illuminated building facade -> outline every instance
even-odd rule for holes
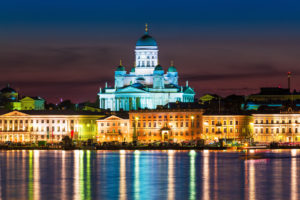
[[[187,81],[185,86],[178,85],[178,73],[176,68],[171,64],[166,73],[163,68],[158,62],[158,47],[156,42],[148,33],[148,29],[146,26],[145,34],[137,41],[135,51],[135,65],[128,74],[120,61],[120,63],[115,72],[115,80],[114,87],[109,87],[106,85],[104,89],[100,88],[99,95],[100,108],[115,111],[123,110],[125,111],[141,109],[154,109],[159,105],[164,105],[170,102],[193,102],[195,93],[191,87],[190,88]]]
[[[132,136],[129,132],[129,123],[128,114],[126,115],[111,115],[107,117],[103,117],[102,119],[97,120],[98,131],[97,136],[97,142],[115,142],[113,141],[120,142],[127,142],[132,141]]]
[[[98,113],[72,112],[74,111],[25,111],[13,111],[11,112],[5,112],[0,115],[0,141],[3,142],[9,141],[14,142],[36,142],[40,141],[55,142],[60,142],[64,136],[68,136],[80,140],[95,139],[97,131],[96,120],[103,116],[102,114]]]
[[[253,114],[254,119],[254,123],[253,125],[254,129],[254,133],[253,135],[254,141],[270,143],[271,142],[300,142],[300,112],[294,112],[284,112],[276,114]]]
[[[203,134],[205,139],[208,140],[213,141],[217,141],[220,139],[243,139],[250,138],[253,131],[251,125],[253,120],[251,116],[247,115],[223,115],[219,114],[221,115],[203,115]]]
[[[134,140],[135,136],[137,141],[144,143],[147,143],[159,141],[162,142],[178,142],[191,141],[198,140],[202,138],[202,125],[201,127],[203,109],[158,109],[156,110],[147,110],[133,111],[129,113],[129,117],[130,131],[132,134]]]

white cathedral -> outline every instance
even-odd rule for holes
[[[172,63],[166,74],[163,68],[158,62],[158,48],[157,43],[148,33],[148,29],[146,24],[145,34],[137,41],[135,51],[135,66],[131,68],[130,72],[128,74],[120,61],[120,63],[115,72],[115,82],[114,87],[108,87],[106,84],[104,89],[100,88],[99,95],[100,108],[105,109],[109,109],[113,111],[125,110],[125,111],[141,109],[154,109],[159,105],[165,105],[171,102],[193,102],[195,94],[194,90],[188,86],[188,81],[185,87],[178,85],[178,72]]]

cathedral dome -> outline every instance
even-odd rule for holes
[[[168,69],[168,72],[177,72],[177,70],[174,66],[170,66]]]
[[[157,46],[157,43],[147,32],[137,41],[136,46]]]
[[[160,65],[157,65],[154,70],[155,71],[162,71],[163,69],[164,68]]]
[[[148,33],[148,26],[146,23],[145,28],[145,34],[137,41],[136,46],[157,46],[157,44],[156,40],[151,37]]]

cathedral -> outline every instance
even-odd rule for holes
[[[195,94],[194,90],[188,86],[188,82],[186,82],[186,86],[180,86],[178,83],[178,73],[172,62],[166,73],[165,73],[164,68],[158,63],[158,46],[156,40],[149,35],[147,24],[146,26],[144,35],[136,42],[135,55],[135,64],[128,73],[120,60],[120,65],[116,68],[115,75],[115,80],[114,87],[108,87],[106,83],[105,88],[100,88],[99,94],[100,109],[109,109],[113,111],[126,110],[124,111],[143,109],[154,109],[159,105],[165,105],[171,102],[193,102]]]

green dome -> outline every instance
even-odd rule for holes
[[[168,72],[177,72],[177,70],[174,66],[170,66],[168,69]]]
[[[135,67],[132,67],[131,70],[131,72],[135,72]]]
[[[154,40],[146,31],[145,35],[144,35],[137,41],[136,46],[157,46],[157,42],[156,44],[155,38]]]
[[[120,66],[117,67],[116,71],[125,71],[125,67],[120,65]]]
[[[154,71],[158,71],[163,70],[163,67],[161,65],[157,65],[154,70]]]

